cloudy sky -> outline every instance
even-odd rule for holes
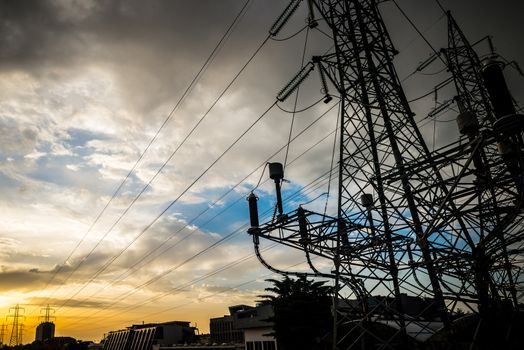
[[[305,46],[305,61],[330,49],[331,41],[320,30],[304,30],[307,11],[305,2],[276,39],[267,40],[268,30],[287,2],[274,0],[122,1],[69,0],[21,1],[0,0],[0,314],[9,314],[9,308],[19,303],[25,310],[25,342],[32,341],[44,305],[54,307],[58,334],[99,341],[106,332],[144,321],[188,320],[207,333],[209,318],[224,315],[229,305],[255,302],[270,274],[255,260],[252,245],[245,231],[247,222],[246,194],[257,184],[266,160],[284,162],[291,121],[294,97],[274,106],[276,94],[300,68]],[[318,197],[327,187],[327,180],[313,181],[329,169],[336,119],[336,99],[329,104],[312,104],[322,97],[316,72],[301,87],[296,109],[305,111],[296,115],[288,154],[284,195],[289,210]],[[448,1],[441,3],[453,13],[472,43],[490,33],[500,54],[524,67],[524,51],[519,31],[524,5],[521,1]],[[409,74],[433,52],[390,1],[380,5],[399,54],[395,60],[409,100],[426,93],[447,74],[438,61],[419,74]],[[446,46],[446,21],[434,0],[397,0],[437,50]],[[457,137],[452,111],[439,116],[437,123],[422,120],[434,106],[453,96],[451,91],[417,101],[412,105],[430,148]],[[277,266],[301,269],[303,257],[270,247],[266,254]],[[524,99],[524,79],[510,67],[505,71],[515,99]],[[273,198],[271,184],[263,182],[259,189],[261,213],[269,209]],[[325,207],[325,195],[307,205],[312,209]],[[481,54],[488,52],[486,44],[477,46]]]

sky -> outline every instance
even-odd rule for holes
[[[285,162],[294,98],[273,106],[277,92],[300,70],[305,46],[305,62],[331,48],[331,42],[321,31],[304,29],[308,9],[305,2],[277,37],[266,41],[269,28],[288,2],[255,0],[139,1],[52,0],[40,1],[0,1],[0,316],[7,316],[18,303],[25,317],[24,343],[32,341],[44,306],[53,307],[58,335],[99,341],[105,333],[137,323],[176,320],[189,321],[203,332],[209,332],[209,318],[227,314],[228,305],[254,304],[272,276],[256,259],[247,232],[248,216],[245,196],[262,180],[257,192],[261,212],[269,211],[274,202],[273,188],[262,172],[265,161]],[[305,203],[306,208],[323,210],[328,181],[312,182],[329,169],[336,121],[336,102],[315,104],[322,96],[316,71],[300,87],[296,115],[291,132],[293,141],[288,150],[284,196],[287,210]],[[524,8],[522,1],[442,1],[443,6],[451,11],[472,43],[490,34],[500,55],[524,67],[524,49],[518,30]],[[411,74],[432,52],[390,0],[379,5],[396,47],[400,52],[394,60],[408,100],[425,94],[448,74],[438,61],[419,74]],[[437,96],[431,95],[412,104],[429,147],[438,147],[458,137],[452,109],[428,124],[424,118],[435,105],[453,96],[450,90]],[[397,0],[436,50],[446,46],[446,20],[434,0]],[[264,253],[275,266],[305,269],[302,256],[275,246]],[[505,72],[514,99],[523,101],[524,78],[509,66]],[[334,200],[330,199],[327,212],[335,213]],[[483,42],[477,48],[482,55],[488,52]],[[223,35],[240,12],[228,36]]]

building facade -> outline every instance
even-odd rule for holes
[[[212,318],[210,321],[210,331],[211,341],[216,344],[243,344],[246,350],[276,350],[277,348],[275,339],[271,334],[273,330],[272,328],[273,324],[269,320],[273,315],[273,311],[271,305],[267,304],[262,304],[255,307],[246,305],[229,306],[230,315],[226,315],[218,318]]]
[[[124,330],[114,331],[110,332],[104,342],[103,350],[151,350],[154,345],[160,347],[166,347],[183,344],[189,344],[195,341],[195,327],[190,327],[190,322],[182,321],[172,321],[163,323],[153,323],[133,325]]]
[[[239,312],[243,310],[252,309],[252,306],[244,305],[237,305],[235,306],[230,306],[229,309],[230,315],[224,315],[223,317],[211,318],[210,321],[210,334],[211,342],[217,344],[239,344],[244,343],[244,336],[243,331],[237,329],[235,322],[235,315]]]
[[[41,322],[36,328],[36,333],[35,340],[38,341],[47,341],[54,338],[55,332],[55,324],[52,322]]]

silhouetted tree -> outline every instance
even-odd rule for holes
[[[272,305],[275,315],[269,320],[274,323],[273,332],[280,350],[303,349],[326,349],[330,347],[332,326],[332,315],[331,311],[332,299],[332,288],[324,285],[327,282],[309,280],[304,277],[296,279],[286,277],[282,280],[268,279],[274,286],[264,289],[275,294],[261,296],[264,300]]]

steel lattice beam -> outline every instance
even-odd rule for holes
[[[510,134],[495,129],[496,122],[480,72],[480,61],[450,14],[449,45],[446,54],[463,112],[474,113],[480,121],[478,128],[470,128],[459,140],[431,153],[417,126],[395,70],[393,60],[396,52],[374,0],[311,0],[311,5],[332,31],[334,52],[312,59],[338,92],[341,103],[340,127],[338,212],[336,218],[299,209],[251,229],[258,258],[269,268],[281,273],[294,273],[273,268],[261,255],[259,245],[261,239],[273,241],[304,252],[312,270],[293,274],[332,278],[337,286],[338,298],[335,302],[334,348],[407,348],[409,344],[408,330],[414,326],[423,330],[431,327],[425,314],[407,316],[402,300],[406,295],[426,298],[444,326],[451,347],[455,341],[451,315],[459,304],[484,317],[497,301],[511,300],[516,308],[515,277],[522,251],[523,145],[520,133]],[[333,270],[321,272],[312,264],[311,254],[333,261]],[[398,331],[385,333],[379,329],[385,324]],[[510,148],[511,152],[499,153],[500,144]]]

